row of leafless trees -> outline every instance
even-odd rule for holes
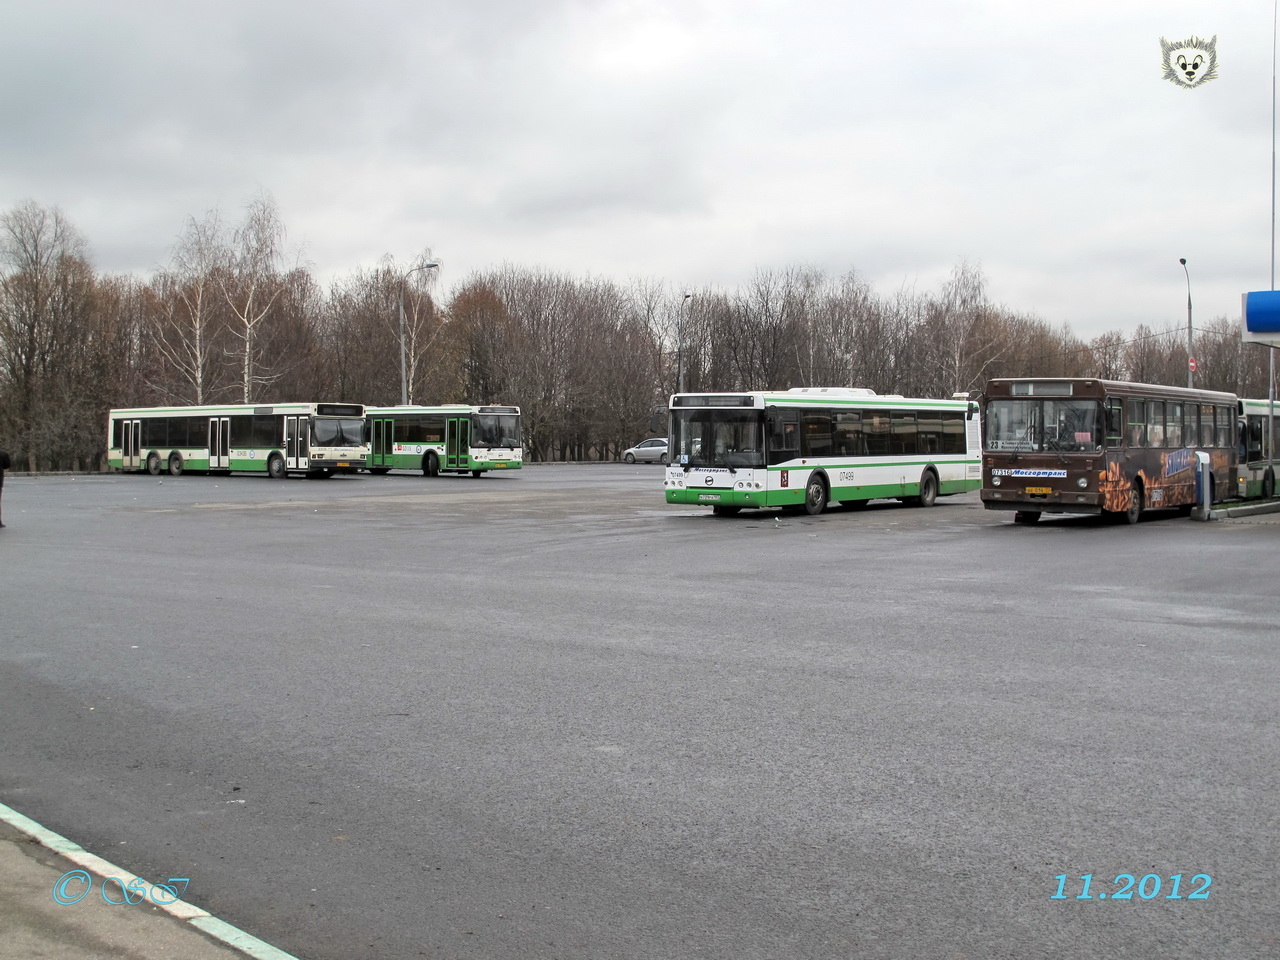
[[[857,385],[885,392],[932,397],[977,390],[993,375],[1090,376],[1175,384],[1186,382],[1187,352],[1182,329],[1117,331],[1084,342],[1068,330],[990,302],[979,269],[961,262],[939,291],[877,292],[853,273],[838,278],[806,268],[761,272],[740,290],[671,291],[664,283],[620,284],[513,266],[497,268],[469,277],[445,304],[432,297],[429,252],[407,265],[389,259],[321,288],[304,266],[286,262],[284,226],[269,196],[252,200],[239,223],[225,224],[216,212],[187,222],[165,267],[149,278],[101,275],[93,269],[84,239],[60,211],[28,202],[0,215],[0,442],[28,469],[85,469],[103,463],[106,411],[113,406],[327,399],[392,405],[401,401],[401,324],[410,401],[512,403],[522,406],[531,459],[610,459],[645,434],[651,413],[681,381],[690,390],[783,388],[796,385]],[[1267,395],[1267,351],[1241,342],[1238,322],[1221,317],[1196,331],[1197,385],[1258,397]]]

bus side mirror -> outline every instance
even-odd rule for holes
[[[969,420],[973,420],[979,413],[979,406],[976,402],[970,401],[968,405],[966,419]]]

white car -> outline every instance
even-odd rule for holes
[[[666,438],[654,438],[644,441],[628,449],[623,452],[623,460],[629,464],[639,461],[646,462],[657,462],[665,464],[668,460],[668,442]]]

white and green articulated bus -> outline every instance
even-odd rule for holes
[[[294,472],[322,478],[337,472],[354,472],[364,466],[368,451],[362,403],[286,403],[267,405],[229,405],[111,409],[108,417],[108,462],[115,469],[177,476],[187,471],[264,473],[276,479]]]
[[[857,508],[874,499],[890,498],[928,507],[939,497],[977,490],[980,485],[980,421],[977,404],[967,399],[935,400],[882,395],[861,388],[794,388],[786,391],[680,394],[672,396],[669,407],[670,460],[664,483],[667,503],[710,506],[717,515],[732,515],[743,509],[781,507],[819,514],[832,502]]]
[[[521,469],[523,462],[521,413],[518,406],[449,404],[437,406],[371,407],[367,409],[367,437],[369,445],[366,467],[374,474],[384,474],[393,469],[421,471],[424,476],[433,477],[443,473],[469,473],[477,477],[488,471]]]

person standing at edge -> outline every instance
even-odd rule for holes
[[[11,461],[8,452],[0,447],[0,499],[2,499],[4,472],[11,467]],[[0,529],[5,526],[0,518]]]

